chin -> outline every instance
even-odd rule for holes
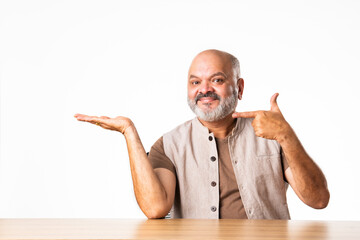
[[[210,103],[200,103],[199,105],[198,103],[198,108],[205,112],[210,112],[217,108],[218,106],[218,104]]]

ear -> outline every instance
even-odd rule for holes
[[[238,97],[240,101],[242,98],[244,87],[244,82],[243,78],[238,78],[237,83],[238,93]]]

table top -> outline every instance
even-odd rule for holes
[[[203,219],[155,219],[151,220],[141,219],[0,219],[0,240],[5,239],[113,239],[239,239],[239,238],[256,240],[257,239],[274,239],[278,240],[285,239],[299,239],[303,240],[312,239],[339,239],[344,240],[351,239],[360,239],[360,221],[306,221],[284,220],[256,220],[222,219],[217,220]]]

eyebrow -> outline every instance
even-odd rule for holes
[[[216,76],[224,76],[222,77],[227,78],[227,76],[222,72],[218,72],[213,74],[209,77],[212,78]],[[189,79],[196,78],[200,78],[195,75],[190,75]]]

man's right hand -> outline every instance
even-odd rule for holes
[[[125,134],[126,131],[129,127],[133,126],[133,122],[128,118],[120,116],[113,118],[112,118],[105,116],[98,117],[96,116],[90,116],[82,114],[75,114],[74,116],[77,120],[91,123],[99,126],[105,129],[117,131],[122,132],[120,133]]]

